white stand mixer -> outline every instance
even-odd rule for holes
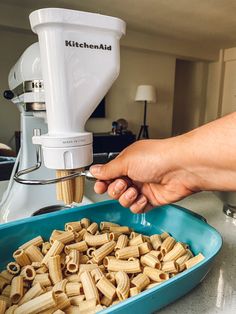
[[[58,181],[55,177],[55,169],[76,169],[88,166],[93,162],[92,145],[92,134],[85,131],[84,127],[87,120],[118,76],[120,67],[119,42],[120,38],[125,32],[125,23],[119,19],[102,15],[71,10],[50,8],[37,10],[30,14],[31,29],[38,34],[39,42],[32,45],[25,51],[10,72],[8,78],[10,90],[5,95],[18,106],[21,113],[21,128],[22,132],[21,149],[17,158],[19,164],[18,168],[14,167],[8,188],[0,205],[0,222],[5,222],[29,216],[45,207],[51,207],[56,205],[56,209],[64,205],[56,200],[56,193],[55,184],[43,185],[47,183],[54,183]],[[34,132],[33,143],[37,145],[37,158],[35,158],[35,148],[31,141]],[[44,160],[41,163],[41,146]],[[85,197],[83,203],[87,202]]]

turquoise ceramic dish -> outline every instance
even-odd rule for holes
[[[153,288],[139,294],[101,312],[102,313],[114,313],[125,314],[129,313],[142,314],[151,313],[165,306],[179,298],[188,292],[201,282],[209,271],[212,265],[213,260],[218,253],[222,245],[222,239],[219,233],[204,220],[204,218],[178,206],[170,205],[157,208],[146,214],[136,215],[131,213],[128,209],[124,208],[116,201],[108,201],[100,203],[92,204],[76,208],[29,218],[1,225],[0,226],[0,269],[3,269],[12,258],[12,253],[23,243],[38,235],[42,235],[47,240],[52,230],[62,228],[66,222],[77,220],[87,217],[96,222],[105,221],[109,221],[116,222],[122,225],[127,225],[135,229],[135,231],[149,235],[166,231],[180,241],[188,243],[195,254],[202,252],[206,258],[202,262],[190,269]]]

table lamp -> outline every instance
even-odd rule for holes
[[[148,85],[139,85],[137,88],[135,99],[135,101],[143,101],[144,103],[144,112],[143,125],[141,125],[140,130],[138,136],[138,140],[142,138],[147,139],[149,138],[148,130],[148,126],[146,123],[147,107],[147,103],[155,103],[156,101],[156,90],[154,86]]]

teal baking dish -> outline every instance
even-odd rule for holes
[[[8,262],[12,259],[12,253],[21,244],[38,235],[42,235],[47,240],[52,230],[62,228],[66,222],[80,219],[84,217],[88,217],[93,221],[99,222],[104,220],[115,222],[132,227],[137,231],[149,235],[166,231],[180,241],[188,243],[195,254],[201,252],[206,257],[202,262],[190,269],[153,288],[143,292],[116,305],[102,311],[100,313],[114,313],[125,314],[130,313],[141,314],[152,313],[174,301],[187,293],[203,280],[211,268],[214,258],[218,253],[222,245],[222,239],[219,233],[206,222],[204,218],[184,208],[174,205],[169,205],[156,208],[148,213],[139,215],[130,213],[129,209],[124,208],[116,201],[104,201],[106,202],[97,203],[43,215],[37,216],[0,225],[0,269],[4,268]]]

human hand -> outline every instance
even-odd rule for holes
[[[94,187],[95,192],[101,194],[107,191],[109,196],[114,199],[118,199],[121,205],[130,208],[132,212],[137,213],[145,212],[156,206],[167,204],[177,201],[198,190],[192,183],[193,181],[191,173],[188,174],[181,163],[182,157],[180,159],[181,146],[181,141],[177,137],[164,140],[145,140],[136,142],[128,147],[114,160],[104,165],[95,165],[90,168],[91,173],[98,179]]]

